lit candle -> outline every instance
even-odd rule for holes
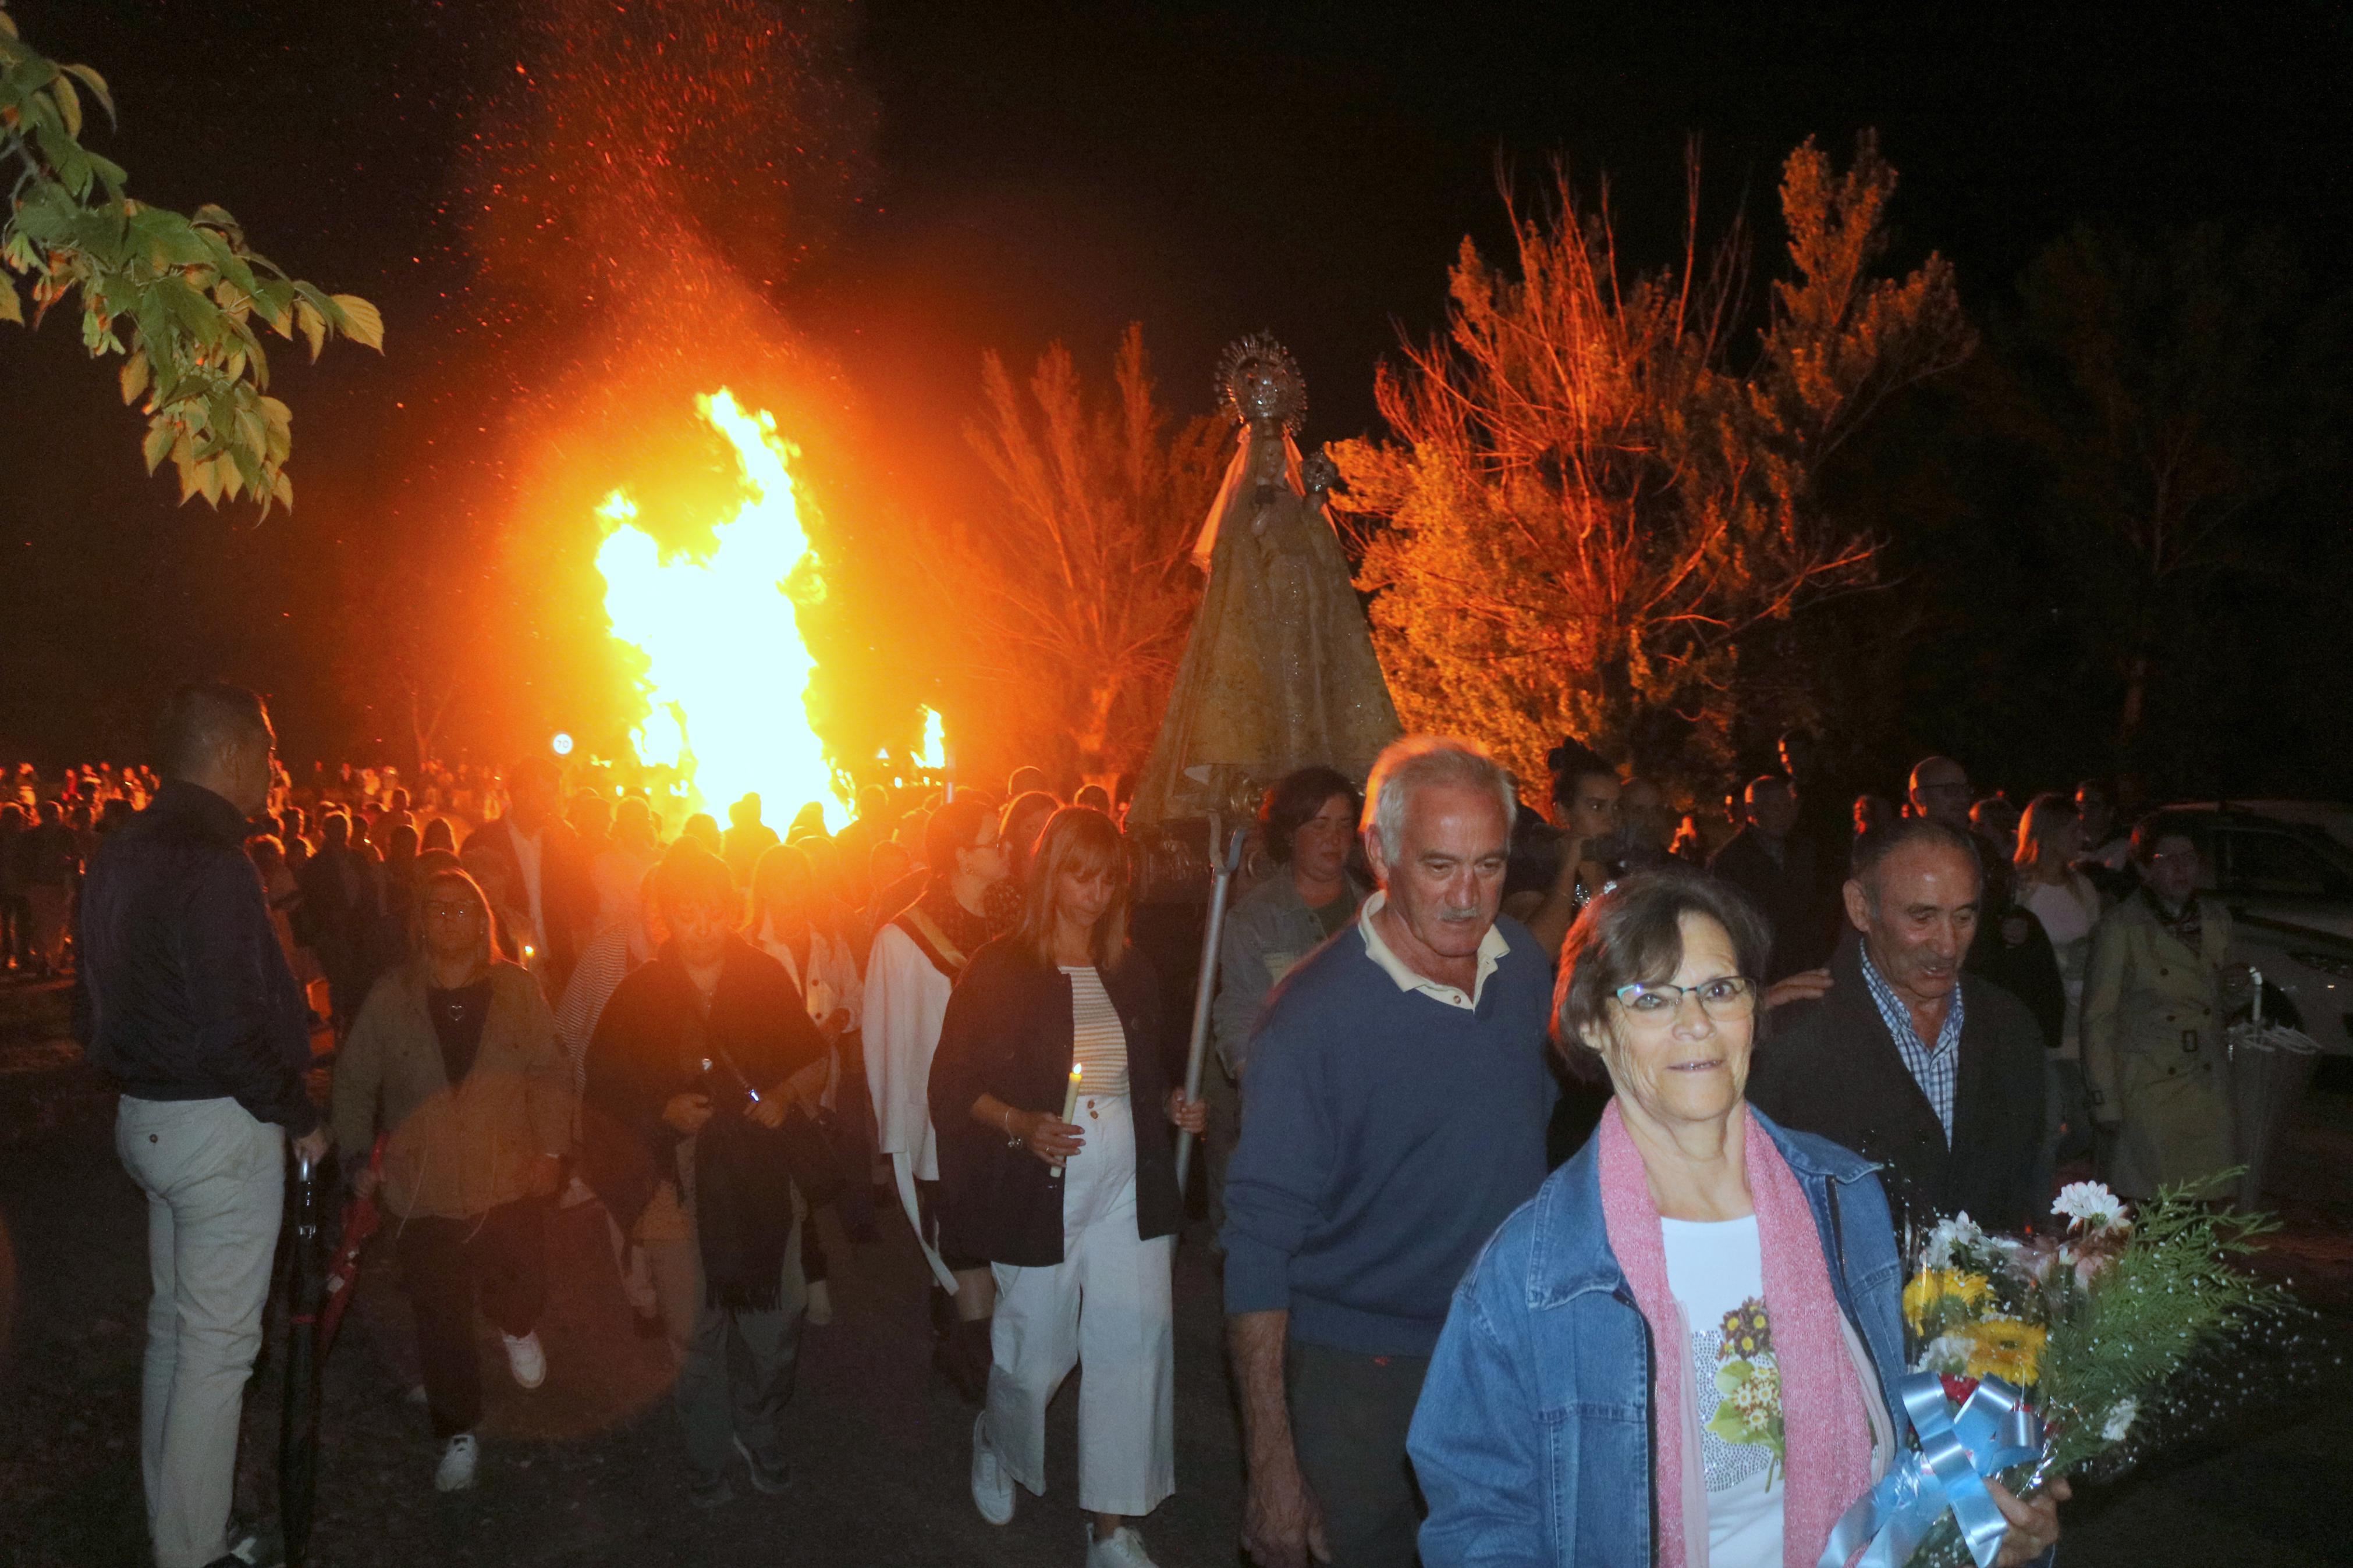
[[[1075,1062],[1071,1069],[1065,1100],[1060,1118],[1066,1124],[1073,1121],[1081,1088],[1082,1068]]]

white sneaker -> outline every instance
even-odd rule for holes
[[[449,1438],[435,1475],[435,1485],[438,1491],[452,1492],[470,1489],[475,1483],[478,1456],[476,1437],[470,1433],[461,1433]]]
[[[523,1391],[536,1390],[543,1383],[546,1373],[546,1362],[543,1349],[534,1331],[519,1338],[501,1334],[513,1380]]]
[[[807,1285],[807,1321],[813,1326],[826,1326],[833,1322],[833,1311],[830,1301],[828,1281],[818,1280]]]
[[[986,1410],[975,1419],[970,1483],[974,1502],[984,1520],[995,1525],[1008,1525],[1014,1518],[1016,1500],[1014,1481],[985,1436]]]
[[[1095,1539],[1092,1521],[1087,1526],[1089,1544],[1086,1568],[1157,1568],[1148,1555],[1139,1534],[1132,1526],[1122,1525],[1107,1539]]]

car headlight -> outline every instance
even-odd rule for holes
[[[2295,962],[2319,972],[2346,979],[2353,979],[2353,960],[2306,950],[2291,950],[2287,955]]]

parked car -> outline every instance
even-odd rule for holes
[[[2283,1020],[2301,1028],[2329,1054],[2353,1055],[2353,851],[2332,830],[2353,817],[2353,806],[2304,802],[2223,803],[2177,805],[2157,814],[2164,831],[2186,834],[2201,851],[2201,894],[2222,902],[2235,917],[2239,956],[2259,970],[2292,1010]]]

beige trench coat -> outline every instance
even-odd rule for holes
[[[2228,960],[2232,931],[2229,911],[2210,900],[2203,902],[2201,942],[2196,952],[2165,930],[2142,899],[2134,896],[2109,911],[2093,933],[2082,1007],[2081,1036],[2084,1066],[2095,1120],[2116,1131],[2118,1145],[2109,1184],[2128,1198],[2149,1199],[2159,1186],[2194,1181],[2237,1164],[2234,1119],[2221,993],[2221,971]]]

